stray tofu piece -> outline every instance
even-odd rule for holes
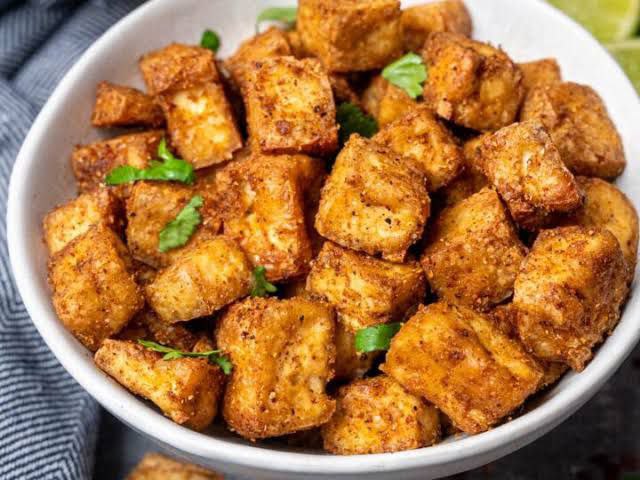
[[[393,339],[382,369],[410,392],[427,399],[450,418],[455,426],[470,435],[486,431],[521,405],[528,396],[536,392],[543,378],[543,369],[524,349],[520,344],[503,333],[486,317],[469,309],[440,302],[421,308],[401,329]]]
[[[140,60],[139,65],[150,95],[157,95],[172,91],[178,91],[188,89],[196,85],[219,82],[220,78],[215,62],[215,55],[210,49],[174,43],[162,49],[147,54]]]
[[[624,150],[621,139],[612,121],[602,100],[592,88],[574,83],[566,82],[535,88],[527,96],[522,109],[521,120],[538,119],[545,126],[565,163],[574,174],[598,177],[606,179],[614,179],[622,173],[626,165]]]
[[[116,233],[120,233],[123,227],[124,213],[121,202],[110,189],[103,188],[89,193],[83,194],[48,213],[43,222],[44,236],[50,255],[53,255],[61,250],[74,239],[84,234],[94,225],[101,225],[113,229]]]
[[[537,119],[513,124],[483,138],[475,150],[472,162],[491,182],[504,201],[516,223],[528,230],[532,231],[548,223],[554,214],[570,212],[577,209],[582,203],[582,194],[574,177],[564,164],[557,149],[541,123]]]
[[[106,340],[94,356],[96,365],[133,393],[151,401],[159,407],[165,415],[177,423],[198,431],[203,430],[210,425],[217,413],[219,399],[223,389],[225,375],[219,367],[210,364],[207,359],[186,358],[163,360],[163,354],[150,350],[143,346],[133,342],[120,340]]]
[[[328,155],[337,149],[338,131],[336,123],[336,111],[330,82],[326,71],[319,61],[312,59],[299,60],[288,56],[266,59],[252,64],[252,82],[246,87],[244,95],[250,140],[251,144],[265,153],[278,154],[287,154],[303,153],[321,155]]]
[[[144,300],[140,290],[130,272],[131,265],[126,248],[119,238],[112,230],[101,225],[96,225],[74,240],[52,257],[49,263],[49,282],[53,291],[52,301],[57,314],[64,326],[84,345],[92,351],[97,350],[106,338],[118,333],[143,306]]]
[[[345,249],[330,242],[325,242],[317,258],[313,261],[311,271],[307,278],[307,290],[324,299],[336,309],[339,322],[348,330],[354,334],[361,329],[375,325],[392,321],[401,321],[408,310],[423,301],[426,294],[426,282],[422,271],[418,263],[398,264],[377,259],[364,254]]]
[[[619,243],[611,232],[591,227],[577,227],[573,226],[542,231],[537,238],[515,281],[513,305],[517,310],[517,329],[521,340],[532,353],[543,360],[563,363],[580,372],[592,356],[592,348],[602,341],[605,335],[612,331],[620,317],[620,311],[628,293],[628,273]]]
[[[362,98],[363,107],[368,114],[375,118],[380,128],[385,126],[398,119],[403,117],[418,105],[405,91],[390,83],[379,74],[371,82],[364,92]]]
[[[326,423],[335,410],[335,401],[325,394],[326,383],[333,377],[333,366],[335,358],[334,329],[334,316],[332,310],[324,304],[300,298],[286,300],[251,298],[232,306],[219,321],[216,336],[218,346],[229,355],[234,367],[224,398],[223,416],[230,429],[250,440],[279,436],[313,428]]]
[[[162,321],[158,317],[151,309],[145,308],[138,313],[118,336],[118,340],[130,340],[136,342],[141,339],[151,340],[166,346],[189,352],[193,350],[199,340],[198,336],[187,329],[184,325],[179,323],[171,324]]]
[[[409,51],[418,52],[422,49],[429,35],[435,32],[449,32],[470,37],[472,32],[472,20],[463,0],[445,0],[413,6],[402,11],[401,22],[403,29],[405,50]]]
[[[526,91],[527,92],[534,88],[544,86],[557,84],[562,82],[562,76],[560,67],[556,59],[552,58],[518,64],[523,74],[523,84]]]
[[[156,159],[158,146],[164,135],[164,131],[158,130],[146,132],[131,134],[116,137],[108,140],[98,141],[87,145],[77,146],[72,153],[71,160],[73,170],[80,193],[91,191],[103,185],[106,176],[110,171],[119,166],[128,165],[138,168],[146,168],[151,160]]]
[[[420,107],[383,128],[372,139],[412,162],[425,175],[428,190],[432,192],[445,186],[461,173],[464,163],[463,154],[454,137],[434,116],[428,108]]]
[[[523,75],[518,66],[502,51],[487,44],[471,40],[464,36],[450,33],[434,33],[428,39],[423,50],[422,55],[429,73],[428,78],[424,85],[424,100],[440,117],[467,128],[480,131],[493,131],[515,122],[524,94],[522,79]]]
[[[335,380],[340,381],[351,381],[364,376],[372,367],[375,360],[379,355],[380,352],[363,353],[356,350],[355,345],[355,334],[350,331],[339,321],[336,324],[335,340],[336,346],[335,375]]]
[[[140,126],[155,128],[163,125],[165,121],[161,108],[155,103],[153,98],[134,88],[116,85],[108,82],[101,82],[97,87],[96,101],[91,122],[94,127],[117,127]]]
[[[482,311],[505,300],[512,294],[515,277],[526,254],[526,249],[518,237],[515,228],[498,196],[493,190],[487,188],[444,210],[431,227],[421,261],[432,290],[441,298],[455,304],[459,304]]]
[[[343,246],[373,255],[380,254],[387,260],[402,261],[408,248],[420,238],[430,211],[430,202],[423,175],[412,164],[382,145],[354,134],[340,151],[330,175],[323,188],[315,226],[321,235]]]
[[[183,250],[180,256],[176,258],[170,266],[159,272],[153,281],[144,288],[148,303],[163,321],[170,323],[185,321],[212,314],[228,304],[248,294],[251,288],[252,266],[241,249],[233,240],[221,236],[198,242]]]
[[[384,67],[402,54],[402,28],[400,22],[400,0],[299,0],[296,28],[300,35],[304,50],[319,58],[330,72],[350,72],[371,70]]]
[[[126,480],[223,480],[223,476],[212,471],[207,470],[196,465],[180,462],[156,453],[149,453],[144,456],[142,460],[126,478]]]
[[[338,393],[336,411],[330,421],[321,428],[325,451],[341,455],[351,455],[395,452],[420,448],[435,444],[440,436],[440,422],[438,410],[420,398],[408,392],[393,379],[385,375],[359,380],[340,388]]]

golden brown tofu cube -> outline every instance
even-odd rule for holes
[[[560,67],[555,58],[546,59],[518,64],[523,74],[523,84],[526,91],[527,92],[536,87],[557,84],[563,81]]]
[[[473,195],[489,185],[486,177],[474,169],[465,167],[461,175],[457,177],[449,184],[440,190],[437,195],[437,199],[444,208],[452,206]]]
[[[123,225],[123,211],[121,203],[111,190],[103,188],[92,192],[84,194],[56,208],[47,214],[43,222],[44,235],[50,255],[53,255],[61,250],[74,239],[85,233],[94,225],[101,225],[110,228],[119,234]]]
[[[162,49],[149,53],[142,57],[139,64],[148,90],[151,95],[157,95],[171,91],[185,90],[197,85],[218,82],[220,78],[215,62],[214,54],[210,49],[174,43]]]
[[[153,98],[134,88],[116,85],[108,82],[101,82],[97,87],[96,101],[92,117],[92,125],[96,127],[121,127],[134,126],[159,127],[163,125],[165,121],[161,108],[154,102]]]
[[[223,219],[225,235],[236,240],[249,257],[254,266],[266,267],[268,280],[275,281],[295,277],[306,273],[313,255],[305,221],[304,189],[299,168],[299,162],[316,162],[321,168],[322,162],[301,155],[293,156],[288,155],[274,156],[255,154],[249,158],[232,163],[219,172],[216,182],[218,193],[218,205]]]
[[[424,174],[427,181],[427,187],[430,192],[437,190],[445,186],[461,173],[464,163],[463,154],[454,137],[434,116],[428,108],[420,107],[385,127],[374,136],[373,140],[385,146],[414,164]]]
[[[266,59],[260,62],[253,62],[251,71],[252,81],[247,87],[244,93],[250,139],[251,144],[265,153],[303,153],[321,155],[332,153],[337,147],[337,138],[336,112],[330,83],[324,67],[316,59],[306,59],[300,60],[287,56]]]
[[[378,124],[381,128],[398,119],[403,117],[419,104],[405,92],[405,91],[390,83],[379,74],[371,82],[364,92],[362,98],[363,107],[368,114],[375,118]]]
[[[612,121],[602,100],[592,88],[574,83],[567,82],[535,88],[528,94],[521,113],[521,120],[539,119],[547,129],[563,160],[572,172],[578,175],[592,176],[607,179],[614,179],[623,172],[626,162],[622,141]]]
[[[337,399],[336,411],[330,421],[322,427],[322,435],[324,443],[324,449],[334,454],[345,455],[384,453],[415,449],[432,445],[438,441],[440,434],[439,412],[420,398],[408,392],[393,379],[385,375],[375,377],[359,380],[340,388]]]
[[[176,461],[162,455],[155,453],[148,453],[130,474],[126,478],[126,480],[223,480],[223,476],[195,465]]]
[[[107,140],[99,141],[86,145],[77,146],[72,153],[71,160],[73,170],[78,186],[78,190],[82,193],[93,190],[104,184],[104,179],[109,172],[119,166],[128,165],[138,168],[146,168],[151,160],[156,158],[158,145],[164,136],[164,131],[159,130],[120,136]]]
[[[331,173],[322,191],[319,209],[315,222],[316,229],[323,236],[343,246],[373,255],[380,254],[386,259],[393,261],[402,261],[408,248],[420,238],[430,211],[430,202],[423,176],[412,164],[383,146],[354,134],[350,138],[338,156]]]
[[[614,235],[607,230],[590,227],[564,227],[543,231],[537,238],[515,281],[513,304],[517,310],[517,327],[520,338],[527,348],[539,358],[549,361],[565,363],[575,370],[581,371],[592,356],[592,348],[603,340],[618,322],[622,305],[628,293],[626,264],[620,247]]]
[[[215,417],[218,409],[218,401],[224,385],[224,374],[218,366],[211,365],[206,358],[182,358],[170,360],[163,360],[163,354],[149,350],[145,347],[134,342],[119,340],[106,340],[95,354],[95,363],[100,368],[133,393],[149,400],[156,404],[164,414],[175,422],[199,431],[209,426]]]
[[[251,265],[244,253],[234,241],[222,236],[197,242],[183,250],[180,256],[176,258],[170,266],[159,272],[153,281],[145,287],[146,298],[149,304],[163,321],[170,323],[185,321],[211,314],[237,299],[247,295],[250,290],[252,271]]]
[[[325,242],[319,255],[313,262],[311,271],[307,278],[307,290],[324,299],[338,311],[338,319],[350,332],[355,333],[361,329],[378,324],[402,320],[407,310],[423,301],[426,293],[426,281],[418,263],[398,264],[381,260],[343,248],[330,242]]]
[[[332,378],[335,355],[334,332],[334,315],[330,308],[324,304],[300,298],[286,300],[251,298],[232,306],[219,322],[216,337],[218,346],[229,355],[234,367],[224,398],[223,415],[229,427],[240,435],[251,440],[284,435],[313,428],[327,422],[335,410],[335,401],[325,394],[326,383]]]
[[[130,263],[127,257],[126,247],[112,230],[101,225],[96,225],[70,243],[62,250],[52,257],[49,264],[49,282],[53,291],[52,301],[58,317],[67,329],[84,345],[92,351],[97,350],[105,339],[118,333],[143,306],[144,299],[130,272]]]
[[[512,294],[514,281],[519,268],[526,254],[526,249],[517,236],[515,228],[497,194],[492,190],[486,188],[449,208],[445,209],[430,228],[426,247],[421,261],[432,290],[441,298],[455,304],[459,304],[480,310],[485,310],[505,300]]]
[[[365,71],[384,67],[402,54],[402,31],[400,21],[400,1],[394,0],[299,0],[296,28],[300,35],[304,50],[319,58],[330,71],[343,72]]]
[[[483,131],[497,130],[514,122],[519,111],[524,93],[521,70],[504,52],[487,44],[471,40],[464,36],[450,33],[434,33],[428,39],[423,50],[422,55],[429,73],[428,78],[424,85],[424,101],[441,117],[454,123],[474,130]]]
[[[407,51],[419,52],[430,34],[436,32],[450,32],[470,37],[472,32],[472,20],[463,0],[445,0],[415,6],[402,10],[401,21],[404,37],[404,46]]]
[[[363,353],[356,350],[355,345],[355,334],[350,331],[339,321],[336,324],[335,340],[336,346],[335,375],[335,380],[342,381],[350,381],[362,377],[371,369],[376,358],[380,352]]]
[[[582,204],[582,195],[574,177],[564,164],[559,152],[541,123],[535,120],[513,124],[483,138],[475,150],[472,162],[489,180],[503,199],[515,222],[526,229],[533,230],[548,223],[553,214],[571,212]]]
[[[526,398],[537,390],[543,378],[543,370],[518,342],[511,339],[503,333],[486,317],[466,308],[439,302],[420,309],[401,329],[393,339],[382,370],[392,377],[413,394],[426,398],[449,417],[455,426],[467,433],[474,434],[486,431],[522,404]]]
[[[171,324],[164,322],[149,308],[145,308],[137,314],[117,336],[117,340],[130,340],[136,342],[139,340],[151,340],[166,346],[189,352],[192,351],[200,339],[197,335],[188,330],[184,325],[179,323]]]

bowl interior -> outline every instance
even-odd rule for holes
[[[279,471],[278,479],[296,472],[356,475],[361,472],[409,471],[418,467],[429,467],[421,472],[422,479],[448,474],[481,464],[522,446],[556,425],[586,401],[615,370],[637,342],[639,332],[635,319],[640,309],[637,295],[632,295],[619,327],[604,345],[586,371],[579,375],[569,375],[538,402],[534,410],[507,424],[481,435],[452,441],[427,449],[393,454],[338,458],[316,453],[294,453],[292,448],[276,442],[253,446],[217,427],[209,437],[172,424],[148,404],[134,397],[99,371],[93,364],[91,356],[58,322],[52,308],[46,278],[46,252],[42,241],[41,219],[52,207],[75,195],[74,181],[68,160],[73,146],[114,134],[93,130],[89,124],[96,84],[102,80],[143,87],[136,63],[142,54],[173,41],[197,43],[204,28],[216,29],[222,39],[221,57],[229,55],[242,40],[254,33],[256,14],[267,6],[290,5],[294,1],[214,0],[152,0],[118,24],[91,48],[67,76],[46,105],[29,135],[16,163],[11,182],[8,220],[10,253],[18,287],[34,322],[47,343],[67,370],[106,408],[138,430],[197,460],[230,470],[264,476],[266,471]],[[640,106],[637,95],[624,75],[604,49],[577,25],[539,0],[466,0],[474,21],[474,37],[502,46],[517,62],[555,56],[561,65],[565,79],[593,86],[603,98],[623,138],[628,161],[627,171],[617,183],[636,205],[640,204],[640,189],[635,172],[640,166],[640,144],[634,142],[640,122]],[[423,3],[419,0],[403,1],[404,6]]]

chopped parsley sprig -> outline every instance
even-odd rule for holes
[[[233,367],[229,358],[221,354],[221,350],[213,350],[201,352],[187,352],[176,349],[151,341],[140,339],[139,338],[138,343],[148,349],[160,353],[164,353],[163,360],[168,361],[183,358],[206,358],[211,364],[218,365],[227,376],[231,373]]]
[[[269,21],[279,22],[288,28],[292,28],[296,21],[297,15],[297,7],[271,7],[263,10],[258,16],[256,22],[256,33],[258,33],[262,22]]]
[[[402,323],[388,323],[386,324],[381,324],[366,328],[358,331],[355,336],[355,347],[358,352],[367,353],[377,351],[385,351],[389,349],[392,338],[396,335],[402,326]]]
[[[266,268],[263,266],[256,266],[253,272],[253,282],[252,289],[250,293],[252,297],[265,297],[273,293],[277,292],[277,287],[266,280]]]
[[[215,32],[208,29],[203,32],[201,39],[200,46],[208,49],[213,51],[214,53],[217,52],[220,47],[221,43],[219,35]]]
[[[421,56],[411,52],[385,67],[382,72],[382,76],[392,84],[404,90],[411,98],[416,99],[422,94],[423,89],[423,85],[427,78],[427,70],[425,65]]]
[[[203,197],[196,194],[180,212],[175,219],[166,224],[159,234],[159,251],[163,253],[186,244],[202,221],[199,211],[203,204]]]
[[[353,133],[357,133],[364,137],[369,138],[373,136],[378,130],[378,126],[375,119],[367,115],[357,106],[349,102],[344,102],[338,106],[336,114],[337,121],[340,127],[339,132],[340,140],[341,144],[345,144]]]

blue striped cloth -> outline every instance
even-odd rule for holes
[[[6,206],[10,172],[22,141],[39,110],[65,73],[84,51],[111,25],[140,4],[143,0],[0,0],[0,303],[0,480],[91,479],[99,416],[99,407],[64,370],[47,348],[29,319],[12,279],[6,243]]]

